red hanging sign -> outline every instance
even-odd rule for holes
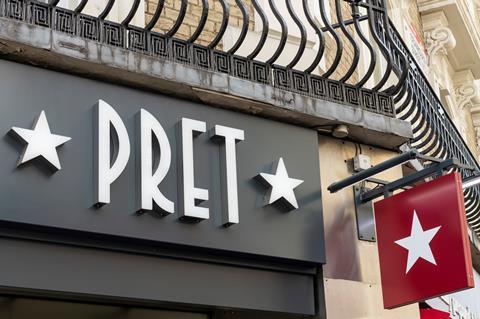
[[[375,218],[381,273],[384,307],[389,309],[465,289],[474,287],[473,274],[462,186],[461,176],[457,173],[452,173],[403,192],[375,203]]]
[[[441,311],[434,309],[420,309],[420,318],[423,319],[449,319],[451,318],[449,313]]]

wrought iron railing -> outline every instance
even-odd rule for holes
[[[396,30],[390,22],[386,10],[385,0],[335,0],[333,8],[326,9],[327,0],[279,0],[270,0],[263,7],[258,0],[235,0],[243,18],[238,37],[230,48],[222,49],[220,45],[225,38],[229,24],[230,7],[227,0],[220,0],[222,17],[220,26],[208,44],[202,46],[198,40],[205,28],[212,0],[202,0],[202,12],[195,31],[185,40],[176,36],[188,13],[189,0],[175,0],[179,5],[178,15],[171,27],[163,32],[154,31],[162,18],[162,11],[165,7],[165,0],[158,0],[154,14],[144,27],[132,26],[131,22],[143,0],[133,0],[130,10],[122,21],[109,21],[107,17],[115,4],[116,0],[107,0],[104,9],[94,16],[83,12],[90,0],[78,0],[76,8],[69,9],[58,6],[59,0],[40,1],[30,0],[0,0],[0,16],[50,28],[65,33],[158,58],[187,64],[193,67],[228,74],[232,76],[321,99],[358,107],[373,112],[410,121],[413,125],[414,137],[410,144],[426,155],[443,158],[457,158],[463,163],[480,170],[478,163],[452,122],[435,93]],[[480,188],[473,188],[465,191],[467,218],[473,230],[480,235]],[[240,49],[245,42],[252,18],[247,7],[247,2],[252,5],[259,18],[255,22],[261,24],[258,41],[248,54],[239,54]],[[284,17],[289,17],[299,31],[298,49],[288,63],[278,64],[279,58],[285,51],[288,38],[291,33]],[[267,8],[280,25],[278,45],[271,50],[267,58],[260,60],[259,55],[265,48],[272,22],[267,13]],[[314,57],[307,67],[301,69],[298,62],[304,57],[307,43],[307,27],[315,32],[318,46]],[[285,3],[287,12],[281,12],[277,6],[280,2]],[[318,3],[318,12],[312,13],[312,2]],[[330,63],[324,63],[330,54]],[[319,67],[323,61],[323,72]],[[465,176],[473,173],[464,171]],[[350,53],[351,59],[344,58]],[[329,41],[335,45],[329,47]]]
[[[406,72],[392,63],[389,52],[383,43],[391,41],[388,36],[384,39],[377,35],[376,24],[380,21],[389,21],[384,8],[377,0],[353,1],[335,0],[335,7],[330,9],[337,14],[332,17],[323,0],[301,0],[295,0],[295,9],[291,0],[268,0],[268,6],[262,7],[259,0],[234,0],[243,17],[240,34],[232,47],[227,50],[218,49],[225,36],[229,22],[230,7],[227,0],[220,0],[223,18],[220,27],[208,45],[202,45],[197,42],[208,20],[209,7],[212,0],[202,0],[203,10],[195,32],[187,39],[180,39],[176,36],[186,17],[189,0],[179,0],[179,13],[172,27],[162,33],[153,31],[162,18],[161,13],[165,6],[165,0],[159,0],[153,16],[144,27],[137,27],[130,24],[142,0],[133,0],[130,11],[121,22],[110,21],[106,19],[115,4],[115,0],[107,0],[104,9],[95,16],[83,13],[89,0],[79,0],[77,7],[71,10],[57,6],[60,0],[39,1],[31,0],[0,0],[0,16],[24,21],[88,39],[150,55],[162,59],[170,59],[196,67],[223,73],[264,84],[269,84],[281,89],[357,107],[388,116],[395,117],[393,96],[402,86],[403,76]],[[237,54],[249,31],[249,23],[252,19],[247,10],[247,2],[253,6],[260,19],[257,23],[261,24],[260,40],[248,54],[242,55]],[[283,66],[276,63],[285,49],[289,33],[285,18],[286,14],[292,19],[300,32],[298,50],[293,58]],[[281,27],[279,44],[263,62],[256,58],[264,48],[271,24],[266,12],[272,12]],[[304,54],[307,42],[307,26],[315,32],[319,47],[309,66],[303,69],[296,67]],[[381,57],[387,62],[383,76],[369,89],[364,85],[368,82],[375,82],[374,75]],[[332,50],[334,59],[321,74],[314,74],[320,64]],[[383,90],[393,70],[399,80],[395,86]],[[360,76],[359,63],[361,58],[368,60],[368,68]],[[348,62],[344,59],[346,46],[353,47],[353,56]],[[373,39],[366,35],[360,23],[367,22]],[[345,2],[349,4],[349,20],[344,20]],[[339,74],[339,65],[350,64],[344,74]],[[281,2],[286,4],[287,12],[281,12],[276,5]],[[319,3],[318,14],[312,14],[313,1]],[[333,38],[334,44],[333,48],[327,48],[327,38]],[[300,10],[304,18],[298,18]],[[394,48],[394,42],[387,45]],[[381,53],[379,58],[377,46]]]

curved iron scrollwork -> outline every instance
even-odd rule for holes
[[[228,0],[220,0],[220,1],[222,8],[222,20],[221,25],[215,37],[208,46],[209,49],[213,49],[219,44],[223,37],[228,26],[229,15],[230,13],[229,5],[227,1]]]
[[[318,66],[324,54],[325,50],[325,37],[323,32],[319,26],[316,22],[314,17],[311,12],[309,2],[308,0],[302,0],[302,2],[304,13],[308,22],[311,26],[315,32],[318,38],[318,44],[317,53],[313,61],[310,66],[305,69],[305,73],[311,74]]]
[[[184,39],[176,35],[181,27],[193,19],[185,19],[190,14],[190,0],[175,0],[178,13],[170,29],[160,32],[155,29],[162,20],[161,16],[165,6],[165,0],[158,0],[153,15],[143,28],[130,24],[138,12],[142,0],[131,0],[131,7],[124,19],[116,22],[107,19],[118,1],[108,0],[97,17],[82,13],[89,0],[78,0],[77,7],[71,10],[58,6],[59,0],[42,1],[38,0],[0,0],[0,16],[21,20],[110,45],[188,64],[198,67],[224,73],[313,97],[350,105],[388,116],[395,116],[394,98],[398,92],[404,93],[403,85],[410,66],[405,62],[398,66],[395,62],[402,59],[401,53],[386,30],[384,22],[389,20],[381,0],[335,0],[333,9],[326,5],[326,0],[303,0],[298,8],[293,0],[268,0],[268,8],[262,7],[259,0],[234,0],[242,16],[237,39],[228,49],[224,40],[229,37],[230,7],[228,0],[219,0],[220,8],[214,8],[216,17],[221,13],[221,20],[216,25],[215,35],[209,38],[210,43],[205,46],[196,42],[204,33],[212,7],[210,0],[200,0],[201,15],[189,38]],[[256,21],[259,37],[249,37],[252,18],[249,14],[250,10],[255,11],[260,19]],[[386,66],[380,79],[376,78],[379,58],[375,48],[380,48]],[[358,66],[360,59],[370,60],[368,69],[361,71]],[[382,90],[386,83],[392,83],[391,72],[396,75],[395,86]],[[287,47],[290,53],[292,46],[297,46],[294,57],[286,58]],[[294,34],[287,26],[291,21],[299,32]],[[314,32],[313,36],[309,35],[307,25]],[[352,54],[346,54],[347,47],[352,48]],[[246,50],[250,52],[244,55],[238,53]],[[272,25],[279,25],[276,29],[272,31]],[[252,47],[252,39],[258,39]],[[311,11],[315,4],[317,11]],[[328,43],[332,37],[334,43]],[[364,87],[368,82],[370,88]],[[306,54],[308,47],[311,53]],[[311,50],[315,50],[312,58]]]
[[[239,37],[229,49],[221,46],[229,27],[230,8],[227,0],[220,0],[222,17],[215,34],[208,45],[204,46],[196,42],[204,31],[210,10],[209,0],[201,0],[202,10],[198,25],[189,39],[180,39],[177,35],[188,14],[189,0],[176,0],[175,8],[179,8],[172,27],[164,32],[154,30],[160,21],[166,0],[158,0],[154,14],[144,28],[130,24],[135,15],[139,14],[138,9],[142,0],[132,0],[129,12],[122,22],[107,20],[118,1],[108,0],[98,15],[94,16],[83,13],[89,0],[78,0],[77,7],[71,10],[58,6],[59,0],[7,0],[0,0],[0,15],[46,27],[110,45],[188,64],[269,85],[317,98],[350,105],[389,116],[395,116],[394,97],[398,91],[403,92],[401,75],[407,75],[408,64],[404,63],[399,70],[394,63],[394,54],[389,51],[396,48],[390,37],[377,36],[379,22],[386,19],[386,11],[378,0],[336,0],[334,8],[327,12],[326,0],[301,0],[302,8],[297,8],[291,0],[269,0],[268,5],[274,17],[268,15],[257,0],[250,0],[261,21],[254,21],[262,24],[259,41],[249,55],[239,54],[241,48],[249,48],[250,44],[243,46],[248,38],[251,16],[244,0],[234,0],[243,17]],[[377,47],[381,49],[387,63],[383,78],[379,81],[374,77],[378,56],[361,25],[364,20],[371,20],[369,33],[373,35]],[[317,43],[313,60],[305,64],[308,59],[305,55],[307,46],[311,49],[310,37],[306,29],[307,22],[316,34]],[[349,62],[349,69],[342,71],[345,53],[345,42],[353,48],[353,59]],[[391,69],[398,77],[397,86],[383,91],[379,91],[390,78]],[[269,17],[280,25],[280,38],[267,37],[272,29]],[[364,60],[370,58],[370,66],[363,75],[357,66],[361,54]],[[298,42],[298,48],[292,60],[286,62],[284,53]],[[299,30],[299,36],[289,32],[286,20],[291,19]],[[328,44],[326,34],[333,36],[335,45]],[[280,12],[277,3],[282,3],[288,12]],[[312,13],[311,6],[316,3],[319,11]],[[333,49],[335,53],[332,61],[328,56]],[[352,19],[344,20],[343,15],[351,15]],[[364,87],[367,82],[371,82],[370,89]],[[363,42],[356,43],[355,38],[360,38]],[[306,19],[299,16],[301,9]],[[361,14],[359,7],[367,8]],[[359,50],[361,45],[368,50]],[[317,17],[324,22],[322,26]],[[349,24],[355,27],[348,29]],[[272,52],[271,47],[277,48]]]
[[[286,67],[288,69],[294,68],[302,57],[306,47],[307,39],[307,35],[305,27],[302,23],[302,22],[296,14],[292,6],[292,4],[291,0],[286,0],[287,8],[288,11],[293,20],[298,27],[300,31],[300,42],[299,47],[297,53],[293,59]]]
[[[246,57],[251,60],[255,59],[263,48],[267,39],[268,36],[269,24],[267,16],[265,12],[260,5],[258,1],[259,0],[252,0],[252,4],[260,17],[262,25],[262,29],[261,34],[259,41],[257,45],[250,55]]]
[[[200,36],[208,20],[209,8],[209,0],[202,0],[202,12],[200,20],[198,26],[195,31],[187,41],[187,42],[192,43],[194,43]]]
[[[275,5],[275,0],[269,0],[269,5],[271,10],[278,21],[281,27],[281,35],[278,47],[277,48],[273,55],[265,62],[269,65],[271,65],[275,63],[283,51],[287,41],[288,33],[288,28],[286,23],[277,7],[276,3]]]

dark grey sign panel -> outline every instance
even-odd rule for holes
[[[314,131],[265,119],[210,107],[197,103],[113,85],[0,60],[0,130],[4,137],[0,142],[0,220],[111,235],[271,257],[316,263],[325,263],[323,224],[317,135]],[[152,123],[158,122],[165,132],[171,149],[171,161],[164,179],[157,187],[168,201],[173,203],[169,213],[152,211],[138,213],[139,175],[139,113],[141,109],[149,112]],[[111,162],[115,163],[123,155],[113,149],[127,135],[130,146],[125,167],[109,187],[110,199],[101,201],[98,197],[94,171],[98,165],[98,150],[94,152],[101,131],[97,125],[99,100],[106,101],[118,115],[126,130],[125,135],[119,130],[113,130]],[[223,128],[232,128],[235,135],[234,142],[238,204],[238,216],[226,216],[225,210],[235,211],[235,199],[226,184],[225,171],[232,168],[225,160],[226,147]],[[44,153],[43,160],[29,160],[26,148],[29,132],[24,130],[45,125],[47,118],[50,131],[58,136],[41,139],[41,143],[48,144],[56,153]],[[185,219],[184,191],[188,185],[188,150],[190,136],[193,142],[194,188],[200,189],[191,205],[208,208],[198,211],[198,220]],[[162,156],[167,154],[158,141],[152,143],[152,169],[156,170]],[[197,124],[205,123],[205,133]],[[23,164],[16,166],[23,153]],[[57,153],[59,162],[54,162]],[[95,206],[96,201],[104,204]]]
[[[250,309],[308,315],[314,315],[315,309],[314,277],[307,275],[199,262],[152,256],[138,255],[52,244],[5,239],[0,239],[0,251],[2,251],[2,272],[0,272],[0,292],[28,292],[38,297],[58,297],[60,292],[72,298],[78,298],[101,302],[119,301],[123,303],[128,302],[147,301],[158,306],[159,302],[182,305],[201,306],[241,309]]]

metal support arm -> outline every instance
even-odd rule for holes
[[[347,187],[351,186],[360,182],[370,177],[389,169],[402,164],[409,161],[420,157],[420,154],[415,150],[411,150],[372,167],[339,181],[332,184],[327,188],[331,193],[335,193]]]
[[[414,149],[402,154],[332,184],[327,189],[332,193],[337,192],[347,187],[354,185],[354,194],[357,224],[358,238],[365,241],[376,241],[374,221],[373,200],[382,196],[387,197],[391,195],[396,190],[409,188],[419,182],[423,182],[426,179],[433,176],[441,176],[447,171],[455,168],[460,169],[474,171],[475,168],[463,164],[458,160],[454,158],[444,160],[425,156],[419,153]],[[414,159],[420,159],[432,163],[419,171],[392,182],[381,181],[372,177],[377,174]],[[380,186],[373,189],[366,188],[365,182],[374,183]],[[476,178],[480,180],[480,176]]]
[[[474,168],[466,167],[460,163],[457,159],[449,159],[444,161],[431,165],[422,170],[395,181],[387,184],[381,187],[362,193],[361,198],[361,202],[364,203],[371,201],[377,198],[393,192],[396,190],[412,185],[416,183],[434,175],[442,175],[444,171],[454,167],[462,168],[467,169],[474,170]]]

